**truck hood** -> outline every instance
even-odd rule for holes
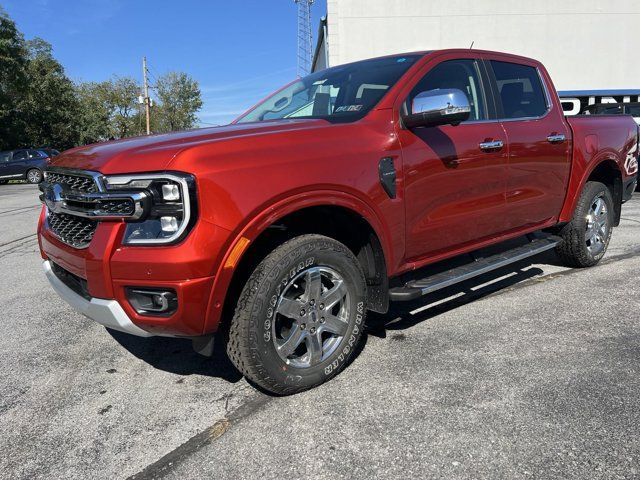
[[[305,119],[303,120],[288,120],[235,124],[225,126],[190,130],[181,132],[137,137],[79,147],[66,151],[54,158],[53,166],[95,171],[107,174],[159,171],[166,169],[177,154],[187,148],[204,144],[235,139],[245,139],[250,142],[251,137],[312,128],[327,124],[325,120]]]

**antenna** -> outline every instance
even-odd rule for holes
[[[471,45],[470,45],[469,49],[472,49],[475,42],[476,41],[472,41]]]
[[[298,12],[297,15],[297,41],[298,45],[297,56],[297,73],[298,77],[303,77],[310,73],[312,65],[313,48],[312,43],[311,18],[311,6],[315,0],[293,0],[297,5]]]

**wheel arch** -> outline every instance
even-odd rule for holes
[[[622,178],[622,173],[618,159],[611,152],[606,152],[598,158],[594,159],[587,167],[576,173],[577,180],[572,181],[573,185],[569,185],[567,200],[560,215],[560,222],[568,222],[572,219],[577,203],[584,188],[587,182],[592,181],[598,181],[606,185],[609,189],[613,197],[615,213],[614,226],[618,226],[620,222],[623,189]]]
[[[350,248],[361,264],[367,279],[369,308],[375,311],[386,312],[388,305],[388,268],[392,260],[390,235],[376,212],[362,200],[345,192],[328,191],[298,194],[265,209],[236,233],[216,269],[214,282],[209,301],[209,305],[203,333],[215,332],[233,312],[234,305],[229,300],[240,293],[242,281],[271,250],[288,239],[307,233],[319,233],[340,241]],[[321,222],[311,222],[312,216],[319,216]]]
[[[590,181],[596,181],[602,183],[607,186],[612,196],[614,203],[614,226],[618,226],[621,218],[621,211],[623,192],[622,172],[616,159],[608,156],[601,159],[590,171],[586,177],[582,185],[581,192],[585,184]]]

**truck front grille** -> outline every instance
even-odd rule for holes
[[[79,175],[64,173],[57,171],[45,171],[45,180],[51,184],[59,184],[68,190],[86,193],[94,193],[98,191],[98,188],[93,178]]]
[[[49,228],[61,241],[75,248],[87,248],[92,239],[99,222],[93,220],[77,216],[60,213],[49,212],[47,220]]]
[[[75,248],[86,248],[90,243],[97,227],[98,221],[79,214],[75,215],[68,212],[52,211],[47,208],[47,226],[51,233],[61,241]],[[68,171],[61,169],[47,169],[44,174],[45,180],[43,185],[60,185],[64,192],[77,195],[94,194],[100,191],[95,175],[90,172],[86,174],[72,170]],[[108,207],[114,209],[125,208],[119,205],[111,205]]]
[[[98,210],[104,215],[106,214],[117,215],[132,215],[135,209],[134,205],[132,201],[127,199],[117,199],[115,200],[104,200],[99,202],[99,206]]]

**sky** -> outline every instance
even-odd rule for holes
[[[130,76],[142,81],[142,56],[147,57],[152,83],[162,74],[173,70],[186,72],[199,82],[204,104],[198,115],[202,126],[227,123],[268,94],[296,77],[297,11],[293,0],[7,0],[0,0],[0,5],[16,23],[27,39],[41,37],[53,45],[54,56],[61,62],[70,78],[76,81],[102,81],[115,76]],[[312,7],[312,30],[315,44],[320,18],[326,14],[326,0],[316,0]]]

